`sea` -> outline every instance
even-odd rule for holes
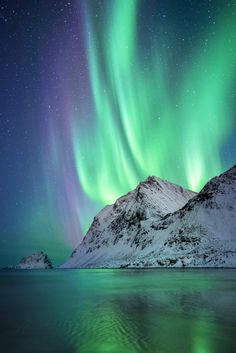
[[[0,272],[0,353],[236,353],[236,269],[88,269],[56,270],[34,270],[14,271],[6,270]]]

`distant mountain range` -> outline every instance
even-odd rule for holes
[[[156,177],[150,177],[139,185],[132,191],[118,199],[113,205],[107,206],[98,213],[82,242],[73,252],[71,256],[61,267],[65,268],[120,267],[236,267],[236,165],[234,167],[209,181],[198,194]]]

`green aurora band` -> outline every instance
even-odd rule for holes
[[[85,10],[86,24],[85,38],[93,107],[87,119],[75,116],[71,128],[73,148],[77,174],[83,190],[90,199],[103,205],[114,202],[116,198],[129,191],[149,175],[155,175],[198,191],[208,179],[222,171],[223,164],[220,150],[230,134],[233,124],[231,91],[235,80],[236,49],[231,46],[236,42],[235,18],[227,13],[227,8],[217,20],[214,30],[200,36],[206,39],[194,45],[192,58],[178,70],[178,80],[173,73],[173,66],[175,59],[165,48],[172,43],[170,23],[167,36],[160,28],[158,37],[154,37],[149,51],[148,64],[139,37],[139,16],[142,3],[134,0],[117,0],[110,2],[102,24],[97,22],[93,9],[88,5]]]

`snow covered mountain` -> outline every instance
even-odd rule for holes
[[[49,269],[53,268],[51,260],[48,257],[44,252],[40,251],[41,252],[37,252],[29,256],[22,258],[18,264],[13,268],[18,269]]]
[[[130,258],[130,263],[122,264],[124,266],[144,266],[151,267],[162,266],[166,267],[170,266],[183,267],[187,266],[192,267],[236,267],[236,166],[235,166],[219,176],[212,179],[206,184],[199,194],[193,198],[181,209],[172,214],[166,216],[160,221],[153,221],[148,229],[143,229],[139,235],[142,239],[144,233],[147,237],[142,246],[146,245],[144,251],[137,254],[137,258]]]
[[[150,177],[133,191],[117,200],[115,204],[104,208],[95,218],[83,242],[76,248],[71,257],[62,267],[193,267],[236,267],[236,166],[218,176],[213,178],[206,184],[199,194],[195,194],[178,186],[154,177]]]
[[[138,185],[135,189],[119,199],[112,205],[106,206],[95,218],[86,236],[81,244],[76,248],[71,257],[62,267],[66,268],[75,267],[90,267],[119,266],[125,263],[132,258],[136,258],[136,254],[146,242],[146,236],[144,230],[150,229],[152,222],[160,221],[166,215],[174,212],[184,206],[191,197],[196,196],[194,192],[184,189],[179,186],[156,177],[150,177]]]

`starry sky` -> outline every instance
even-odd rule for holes
[[[105,205],[114,202],[116,198],[129,191],[149,175],[156,175],[198,192],[207,180],[235,164],[236,154],[236,1],[184,0],[47,0],[2,0],[0,4],[1,48],[0,160],[1,170],[0,197],[1,201],[0,220],[0,266],[13,264],[23,256],[38,250],[45,250],[56,263],[62,262],[82,239],[96,213]]]

